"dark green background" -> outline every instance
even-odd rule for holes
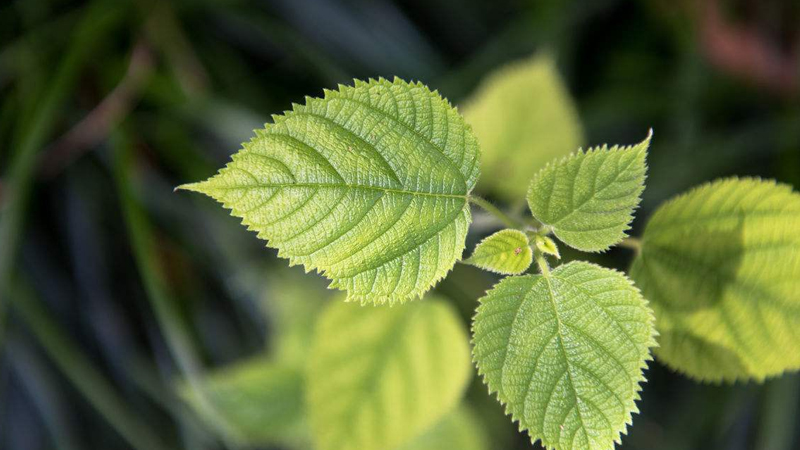
[[[175,395],[171,383],[188,368],[206,370],[262,353],[269,344],[272,317],[261,310],[267,274],[287,265],[209,199],[171,191],[175,185],[208,177],[272,114],[354,78],[398,76],[423,81],[457,103],[467,97],[484,75],[505,63],[545,49],[553,54],[578,106],[589,144],[638,142],[650,127],[655,128],[647,187],[633,235],[660,201],[704,181],[731,175],[761,176],[800,186],[800,5],[795,1],[587,0],[583,1],[429,0],[96,1],[16,0],[0,5],[0,422],[0,449],[130,448],[116,429],[127,429],[147,447],[152,438],[172,448],[224,448]],[[794,374],[762,384],[700,385],[671,372],[652,362],[637,416],[622,449],[785,449],[800,448],[800,378]],[[478,381],[474,381],[468,399],[485,417],[496,449],[531,449],[528,439],[500,416]],[[460,265],[438,289],[456,302],[467,323],[478,298],[494,279]],[[596,260],[625,269],[632,254],[616,248]],[[468,247],[481,236],[470,235]]]

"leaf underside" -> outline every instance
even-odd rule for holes
[[[471,125],[481,145],[483,176],[479,183],[479,189],[492,192],[507,201],[516,201],[524,196],[531,176],[551,160],[568,155],[583,144],[583,133],[575,105],[557,70],[554,59],[548,55],[539,55],[506,65],[490,75],[463,106],[464,117]]]
[[[478,244],[470,257],[463,262],[501,274],[511,275],[523,273],[532,263],[532,253],[527,236],[524,232],[512,229],[506,229],[497,232],[487,237]]]
[[[403,445],[433,426],[458,404],[471,374],[468,340],[456,312],[445,302],[429,296],[426,300],[399,307],[366,307],[344,302],[333,303],[321,317],[309,356],[307,404],[317,448],[321,450],[391,450]]]
[[[585,152],[579,151],[562,160],[548,165],[535,176],[528,190],[528,203],[534,217],[542,223],[552,228],[555,235],[566,244],[580,250],[593,252],[605,250],[618,243],[624,238],[633,218],[633,212],[639,203],[646,175],[646,156],[650,141],[649,135],[643,142],[629,147],[614,146],[610,149],[605,146],[592,148]]]
[[[649,348],[654,345],[653,315],[639,292],[623,274],[585,262],[573,262],[553,269],[550,276],[530,275],[506,278],[483,297],[473,324],[474,344],[474,359],[491,392],[495,392],[521,429],[527,429],[533,441],[540,440],[543,446],[560,450],[611,450],[631,421],[643,376],[642,372],[650,358]]]
[[[642,248],[631,269],[631,274],[657,314],[660,346],[656,351],[657,357],[671,367],[696,379],[712,381],[757,380],[800,368],[800,195],[787,186],[770,181],[734,178],[721,180],[699,187],[661,206],[647,224],[642,240]]]
[[[305,105],[293,105],[292,111],[273,117],[274,123],[266,125],[218,174],[208,180],[180,187],[203,193],[219,201],[246,225],[293,264],[301,264],[308,270],[318,270],[331,281],[330,287],[348,291],[348,300],[377,303],[394,303],[420,297],[448,272],[462,255],[467,229],[471,220],[467,199],[478,178],[479,149],[474,136],[454,107],[422,84],[383,80],[356,81],[354,87],[340,85],[338,91],[325,91],[325,98],[306,98]]]

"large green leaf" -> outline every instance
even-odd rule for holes
[[[770,181],[734,178],[703,185],[662,205],[651,218],[642,237],[641,251],[633,263],[631,274],[656,312],[660,345],[655,354],[667,365],[692,377],[704,380],[761,379],[800,368],[800,195],[787,186]]]
[[[501,274],[519,274],[525,271],[532,262],[532,254],[527,235],[522,231],[511,229],[506,229],[497,232],[487,237],[478,244],[470,257],[463,262]]]
[[[332,304],[321,317],[309,356],[307,405],[318,450],[391,450],[408,442],[435,424],[457,405],[471,374],[468,340],[464,329],[453,309],[445,302],[430,297],[423,301],[399,307],[362,307],[356,304],[340,302]]]
[[[490,191],[509,201],[516,201],[525,195],[530,178],[550,160],[567,155],[583,145],[583,134],[575,106],[558,73],[552,58],[546,54],[509,64],[490,75],[464,105],[463,114],[472,127],[481,145],[483,170],[486,175],[480,180],[479,189]]]
[[[549,275],[530,275],[505,278],[482,299],[473,323],[474,343],[474,359],[491,392],[495,392],[522,429],[527,429],[532,439],[559,450],[611,450],[631,420],[647,361],[650,357],[649,348],[654,345],[653,316],[639,292],[623,274],[585,262],[574,262],[555,268]]]
[[[566,244],[583,251],[602,251],[622,241],[633,218],[633,211],[638,206],[643,189],[646,171],[646,156],[650,141],[650,135],[642,143],[628,147],[607,147],[591,148],[587,152],[579,151],[567,158],[550,164],[539,172],[532,181],[528,191],[528,204],[535,218],[553,229],[554,234]]]
[[[209,404],[204,406],[203,401],[187,384],[182,385],[181,393],[211,426],[223,426],[223,431],[238,442],[249,444],[268,444],[272,443],[297,444],[306,443],[308,439],[305,422],[303,398],[303,375],[301,371],[291,367],[279,365],[263,358],[257,358],[213,372],[201,380],[201,389]]]
[[[467,230],[471,220],[467,199],[478,178],[479,149],[474,136],[454,107],[422,84],[382,80],[356,81],[354,87],[340,86],[338,91],[325,91],[325,98],[310,98],[267,125],[214,177],[182,188],[207,194],[222,203],[292,264],[302,264],[308,270],[317,269],[332,281],[330,286],[347,291],[350,301],[392,303],[420,297],[451,269],[462,254]]]

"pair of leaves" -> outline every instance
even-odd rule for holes
[[[724,179],[695,189],[662,205],[651,218],[642,237],[641,250],[631,267],[631,275],[655,309],[661,336],[657,356],[669,366],[697,379],[715,381],[764,378],[800,368],[800,196],[788,186],[755,179]]]
[[[585,262],[573,262],[557,267],[548,275],[531,275],[505,278],[482,299],[473,325],[474,341],[474,359],[490,390],[495,393],[522,429],[527,429],[533,440],[540,440],[543,445],[561,450],[610,449],[630,422],[643,378],[642,371],[650,358],[648,349],[654,345],[653,316],[639,292],[623,274]]]
[[[427,431],[456,407],[471,376],[470,355],[468,340],[457,314],[446,302],[431,297],[402,307],[367,307],[341,302],[332,304],[320,319],[309,356],[307,404],[318,450],[388,450],[400,448]]]

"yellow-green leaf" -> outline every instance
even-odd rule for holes
[[[470,408],[462,404],[447,415],[435,425],[402,447],[397,450],[489,450],[488,439],[483,428],[484,424],[480,423],[475,414]]]
[[[366,307],[344,302],[333,303],[325,312],[318,323],[313,344],[309,354],[307,406],[318,450],[391,450],[403,445],[433,426],[458,404],[471,374],[468,339],[459,318],[449,303],[428,296],[425,300],[400,307]]]
[[[646,170],[646,156],[650,141],[649,135],[643,142],[629,147],[594,147],[585,152],[579,151],[566,158],[548,165],[535,176],[530,185],[527,198],[530,209],[535,218],[545,225],[551,227],[555,235],[566,244],[583,251],[602,251],[618,243],[624,238],[633,218],[633,211],[638,206],[644,186]]]
[[[701,186],[662,205],[648,222],[642,238],[641,249],[632,266],[631,275],[651,303],[656,314],[660,345],[656,352],[657,357],[671,367],[696,379],[714,381],[764,378],[800,368],[800,195],[788,186],[769,181],[730,178]]]
[[[275,123],[266,125],[214,178],[181,187],[214,197],[293,264],[301,264],[308,270],[316,269],[332,281],[329,286],[347,291],[349,300],[374,303],[395,303],[419,297],[441,279],[462,255],[467,229],[471,220],[467,199],[477,180],[479,151],[476,139],[460,115],[446,100],[420,83],[380,80],[356,81],[354,87],[342,86],[336,91],[325,91],[325,98],[307,98],[305,105],[294,105],[293,110],[273,118]]]
[[[470,257],[463,262],[501,274],[521,274],[532,264],[532,253],[527,236],[524,232],[512,229],[506,229],[497,232],[487,237],[478,244]]]
[[[491,392],[495,393],[522,429],[527,429],[533,441],[539,440],[544,447],[560,450],[611,450],[631,421],[643,376],[642,372],[650,358],[649,348],[654,345],[654,328],[652,312],[632,282],[621,273],[584,262],[573,262],[556,268],[548,275],[530,275],[505,278],[482,298],[473,325],[474,359]]]
[[[550,160],[567,155],[583,144],[583,134],[575,105],[559,75],[552,57],[545,55],[530,58],[510,64],[491,74],[464,105],[462,109],[467,122],[471,124],[482,148],[482,165],[485,176],[480,180],[479,189],[490,191],[508,201],[515,201],[524,197],[530,178]]]

